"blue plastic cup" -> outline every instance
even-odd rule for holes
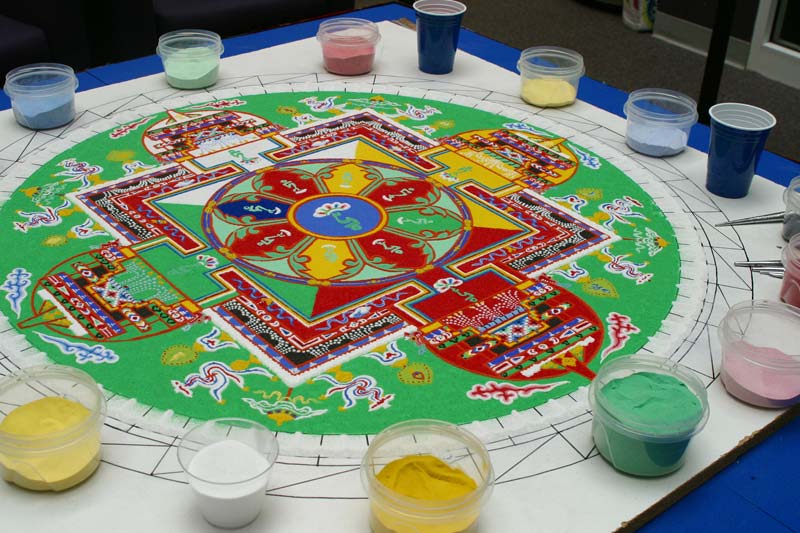
[[[747,195],[761,154],[769,134],[776,123],[776,119],[771,113],[754,106],[738,103],[721,103],[711,107],[709,113],[711,120],[711,136],[708,161],[706,187],[708,191],[725,198],[741,198]]]
[[[417,15],[417,26],[419,69],[424,72],[432,74],[446,74],[452,71],[457,47],[461,22],[466,6],[460,2],[453,0],[417,0],[413,5]]]

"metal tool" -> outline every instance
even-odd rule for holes
[[[780,267],[781,270],[783,270],[783,262],[780,260],[762,260],[758,261],[738,261],[734,263],[734,266],[739,267],[746,267],[754,269],[757,268],[761,268]]]
[[[783,279],[784,275],[784,269],[752,269],[752,272],[771,277],[777,279]]]
[[[715,227],[735,226],[744,225],[771,224],[784,222],[784,211],[762,215],[734,220],[716,224]]]

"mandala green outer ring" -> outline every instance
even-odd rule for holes
[[[116,339],[101,342],[86,336],[61,334],[81,327],[58,315],[57,288],[46,289],[40,281],[55,273],[50,269],[68,258],[88,258],[86,249],[102,250],[93,257],[99,264],[114,265],[114,253],[125,257],[131,247],[130,233],[123,234],[117,249],[110,245],[112,224],[75,206],[79,195],[100,190],[111,181],[164,166],[177,169],[187,161],[157,159],[142,143],[141,133],[169,116],[162,114],[96,136],[57,156],[29,178],[0,210],[0,224],[17,229],[6,240],[10,249],[27,249],[34,238],[49,246],[34,257],[0,257],[0,279],[5,276],[0,309],[34,346],[56,362],[86,369],[109,391],[157,409],[199,419],[233,416],[252,417],[279,431],[319,434],[369,434],[399,420],[426,416],[462,424],[506,416],[576,392],[588,383],[586,373],[594,373],[603,361],[639,350],[658,332],[675,299],[680,278],[680,246],[669,220],[645,191],[602,157],[565,140],[555,159],[579,162],[571,178],[541,191],[546,203],[588,221],[587,228],[609,226],[617,239],[604,247],[547,270],[549,282],[584,301],[601,321],[605,335],[583,374],[572,372],[544,380],[510,380],[465,370],[425,348],[424,326],[417,335],[394,335],[386,349],[365,339],[360,355],[318,364],[319,374],[288,387],[284,377],[248,350],[247,337],[219,326],[218,317],[202,311],[223,301],[219,286],[233,281],[211,275],[231,265],[224,255],[205,246],[192,248],[188,243],[201,240],[202,187],[178,201],[166,196],[154,202],[187,237],[183,251],[156,238],[136,252],[141,265],[106,279],[126,279],[126,284],[106,283],[96,297],[130,313],[123,318],[134,327]],[[239,98],[222,112],[243,111],[264,120],[247,134],[262,135],[271,128],[292,128],[291,117],[277,111],[292,106],[302,109],[304,100],[336,96],[330,109],[314,111],[321,120],[369,106],[401,125],[396,131],[437,139],[455,139],[459,133],[489,130],[512,131],[511,140],[558,137],[533,127],[514,129],[512,119],[457,105],[392,95],[357,94],[281,93]],[[267,276],[256,279],[265,293],[286,303],[284,311],[308,323],[348,307],[328,292],[325,306],[319,303],[325,283],[297,288]],[[472,171],[438,162],[448,176],[476,220],[490,218],[513,233],[515,223],[502,212],[492,214],[475,194],[465,194],[464,175]],[[159,299],[173,302],[158,335],[133,329],[158,313],[141,305],[118,305],[127,300],[137,303]],[[199,359],[183,366],[165,365],[160,359],[169,345],[190,345]],[[395,157],[393,150],[370,143],[351,159],[360,161]],[[441,278],[437,294],[456,294],[463,286]],[[579,350],[559,359],[558,366],[581,365]],[[229,159],[248,172],[246,159],[256,157],[241,150]],[[502,189],[494,174],[479,184],[494,194]],[[420,109],[436,110],[416,122],[407,109]],[[504,330],[505,337],[531,334],[523,326]],[[349,310],[354,321],[375,310],[359,307]],[[629,317],[634,328],[617,319],[609,322],[608,316]],[[628,332],[622,347],[619,333],[610,336],[612,328]],[[147,274],[143,265],[155,266],[153,276]],[[106,275],[95,267],[88,277]],[[535,362],[546,370],[549,361]],[[193,106],[206,112],[214,107]]]

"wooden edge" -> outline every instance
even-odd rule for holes
[[[731,450],[723,455],[718,459],[657,502],[653,505],[636,516],[629,521],[621,523],[616,532],[631,532],[637,530],[670,507],[689,493],[697,488],[730,465],[742,455],[762,442],[800,414],[800,404],[798,404],[783,413],[761,429],[744,438]]]
[[[416,31],[416,22],[411,20],[407,18],[402,18],[389,21],[397,25]]]

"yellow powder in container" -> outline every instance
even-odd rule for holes
[[[467,504],[460,508],[456,507],[448,511],[444,517],[436,516],[436,512],[426,510],[425,506],[438,501],[446,505],[447,500],[453,500],[467,496],[477,489],[477,484],[471,477],[458,468],[454,468],[433,455],[407,456],[390,462],[376,476],[380,483],[397,494],[421,501],[419,516],[410,519],[403,511],[392,509],[390,502],[381,502],[383,505],[373,505],[373,511],[380,523],[385,529],[373,528],[376,533],[390,532],[403,533],[453,533],[467,530],[478,517],[479,507]]]
[[[522,99],[531,104],[541,107],[559,107],[571,104],[575,101],[577,94],[576,88],[572,84],[565,80],[556,78],[536,78],[532,79],[523,79],[521,94]]]
[[[91,412],[78,402],[59,397],[46,397],[15,408],[0,423],[0,441],[5,437],[33,440],[30,449],[15,448],[0,450],[0,462],[4,467],[4,479],[30,490],[64,490],[82,482],[94,472],[100,462],[100,443],[99,428],[92,426],[83,434],[76,434],[73,439],[64,443],[63,434],[78,428],[91,416]],[[53,436],[52,448],[48,449],[48,439]]]

